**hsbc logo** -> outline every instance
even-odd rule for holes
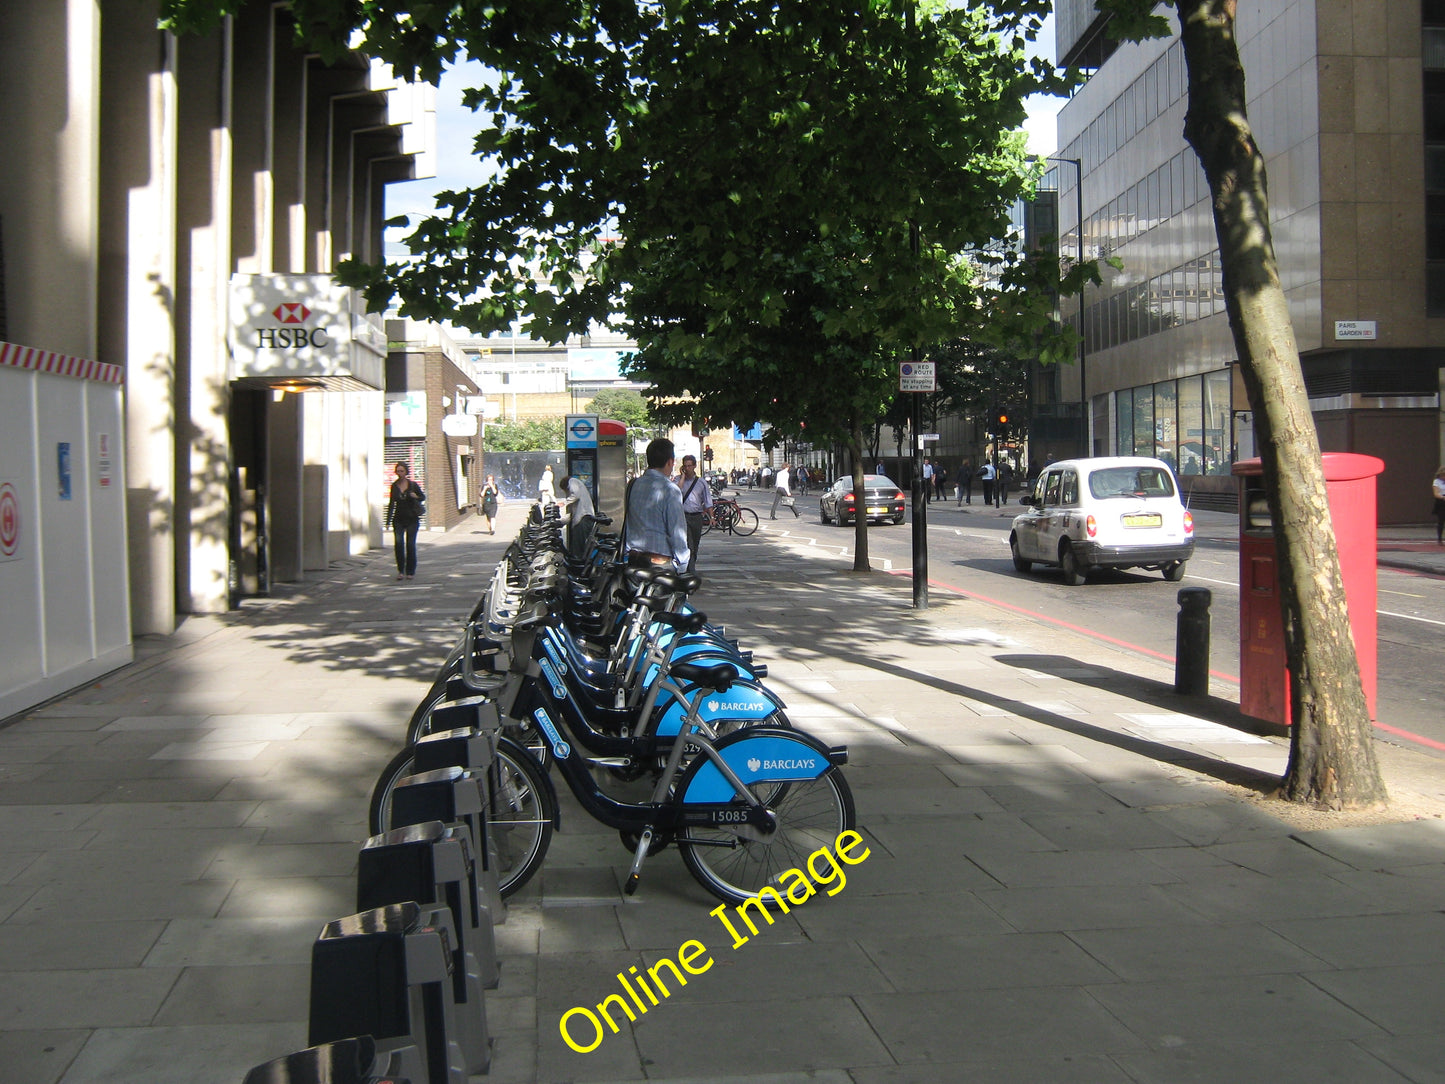
[[[327,336],[324,328],[308,328],[303,325],[313,312],[302,302],[281,302],[270,313],[281,327],[255,329],[257,338],[256,349],[285,350],[295,350],[308,347],[319,348],[327,345]]]
[[[280,324],[296,324],[303,323],[310,316],[310,311],[303,303],[296,302],[292,303],[280,303],[271,313]]]

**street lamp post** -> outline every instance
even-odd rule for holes
[[[1093,452],[1089,444],[1090,416],[1090,402],[1087,391],[1086,376],[1087,349],[1085,331],[1085,319],[1084,288],[1081,284],[1079,296],[1079,314],[1078,331],[1079,335],[1078,360],[1080,379],[1081,415],[1080,448],[1082,456],[1088,456]],[[1045,161],[1073,164],[1076,172],[1076,224],[1077,258],[1079,266],[1084,262],[1084,246],[1082,184],[1082,159],[1046,155]]]

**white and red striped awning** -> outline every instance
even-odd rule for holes
[[[19,368],[79,379],[114,384],[123,384],[124,371],[121,366],[81,358],[0,341],[0,366]]]

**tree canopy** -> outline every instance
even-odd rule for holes
[[[584,406],[587,412],[621,422],[631,428],[646,429],[654,424],[651,410],[647,401],[639,391],[624,388],[602,390]]]

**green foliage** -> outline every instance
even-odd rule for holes
[[[845,439],[885,409],[897,391],[897,364],[910,348],[965,333],[1032,338],[1049,327],[1053,306],[1036,304],[1037,293],[997,303],[963,252],[982,247],[1005,232],[1010,203],[1029,191],[1034,174],[1015,128],[1023,119],[1022,96],[1044,81],[1023,61],[1021,43],[1004,44],[1003,21],[983,8],[937,12],[910,32],[896,7],[848,8],[802,0],[796,3],[707,5],[714,19],[682,35],[691,66],[662,73],[640,129],[665,169],[649,172],[645,203],[621,211],[618,224],[628,243],[608,255],[610,273],[627,282],[626,311],[639,348],[627,371],[675,402],[659,409],[675,421],[705,415],[773,424],[769,438]],[[1010,285],[1028,270],[1013,266],[1002,273]]]
[[[357,32],[361,50],[391,63],[401,76],[431,78],[463,54],[493,73],[463,97],[479,118],[474,151],[488,165],[489,179],[475,189],[441,194],[437,213],[412,225],[407,261],[389,266],[345,263],[337,277],[365,290],[373,310],[395,301],[404,317],[450,320],[481,334],[519,322],[524,333],[552,342],[621,314],[640,347],[628,370],[656,387],[654,410],[662,419],[771,422],[773,435],[842,440],[876,417],[895,396],[897,363],[912,348],[963,337],[1007,347],[1041,343],[1046,356],[1071,356],[1073,347],[1049,329],[1059,268],[1003,257],[1004,296],[984,286],[976,261],[964,258],[1005,234],[1009,204],[1031,192],[1038,171],[1025,155],[1021,127],[1027,94],[1069,88],[1048,64],[1025,55],[1051,0],[1010,0],[963,5],[880,0],[291,0],[299,38],[331,57]],[[198,26],[234,0],[165,0],[175,26]]]
[[[624,423],[630,428],[650,428],[653,424],[652,413],[647,401],[640,393],[633,389],[602,389],[586,406],[584,411]]]
[[[560,450],[564,448],[563,428],[565,419],[559,416],[550,418],[530,418],[513,423],[499,422],[487,422],[482,445],[487,451],[508,452]]]
[[[939,346],[929,352],[928,359],[935,363],[938,390],[931,405],[938,414],[953,412],[976,416],[986,415],[999,405],[1023,405],[1029,401],[1027,362],[994,348],[963,340],[957,340]]]

